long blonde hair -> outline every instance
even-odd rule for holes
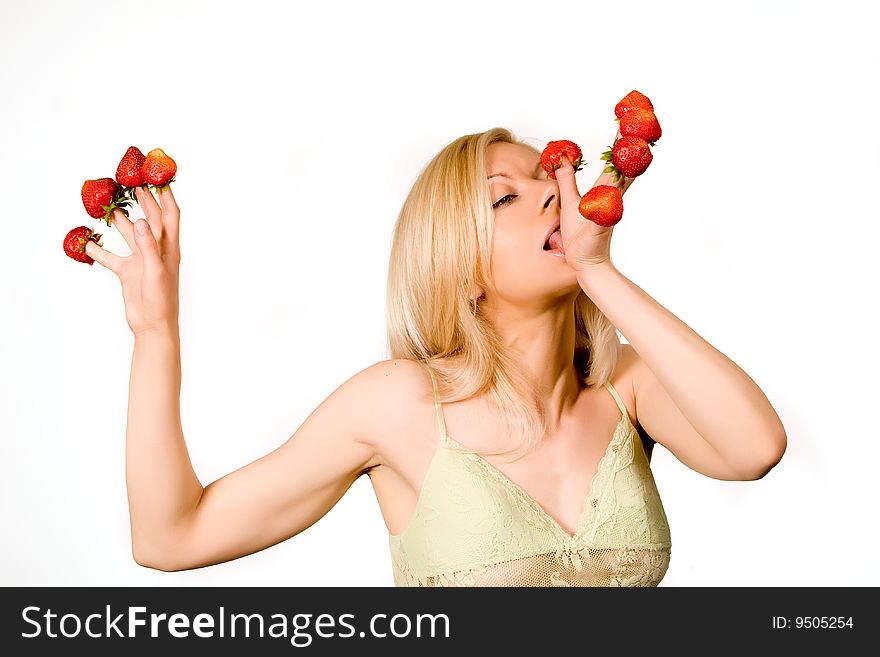
[[[508,442],[502,449],[475,451],[482,455],[527,451],[541,440],[548,429],[544,398],[516,353],[505,346],[478,302],[472,299],[474,289],[487,286],[485,272],[491,281],[493,218],[484,157],[489,145],[498,141],[522,145],[541,155],[537,148],[515,138],[511,131],[498,127],[483,132],[459,137],[437,153],[418,176],[404,202],[393,231],[387,286],[387,335],[391,358],[405,358],[421,362],[435,373],[441,403],[463,401],[487,392],[501,413],[507,435],[523,437],[518,445]],[[575,302],[576,337],[574,363],[585,387],[601,385],[608,381],[618,361],[621,347],[615,327],[582,290]]]

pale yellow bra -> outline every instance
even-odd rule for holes
[[[616,390],[608,383],[604,384],[623,413],[592,480],[576,532],[571,536],[523,489],[481,457],[471,453],[447,435],[435,377],[431,374],[441,442],[428,468],[413,515],[402,533],[389,535],[395,586],[657,586],[667,571],[671,549],[670,530],[643,445]]]

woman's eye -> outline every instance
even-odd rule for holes
[[[508,194],[500,199],[495,203],[492,205],[493,209],[501,206],[505,204],[505,200],[509,198],[511,199],[516,197],[516,195],[514,195]]]

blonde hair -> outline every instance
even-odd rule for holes
[[[404,202],[393,231],[387,286],[387,335],[391,358],[405,358],[421,362],[435,373],[441,403],[461,401],[486,393],[501,412],[507,434],[521,437],[520,443],[493,450],[473,451],[482,455],[527,451],[540,441],[548,429],[544,398],[517,353],[505,346],[478,301],[471,301],[475,287],[489,287],[493,226],[493,215],[486,173],[485,155],[489,145],[498,141],[522,145],[541,155],[537,148],[515,138],[511,131],[498,127],[483,132],[459,137],[439,151],[420,172]],[[621,347],[615,327],[582,290],[575,302],[576,337],[574,363],[586,387],[601,385],[608,381],[618,361]]]

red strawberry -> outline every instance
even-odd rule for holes
[[[662,134],[662,130],[656,116],[653,111],[645,109],[631,109],[620,118],[619,125],[619,129],[621,136],[632,136],[641,137],[653,147]]]
[[[561,167],[561,155],[564,154],[568,157],[575,171],[579,171],[582,159],[582,152],[579,146],[572,141],[566,140],[557,140],[548,143],[541,154],[540,159],[541,166],[548,173],[550,178],[556,180],[555,170]]]
[[[648,142],[638,136],[623,136],[615,140],[613,147],[602,155],[601,159],[613,162],[604,169],[603,173],[615,173],[614,182],[622,182],[622,176],[634,178],[642,174],[649,166],[653,158]]]
[[[646,109],[653,112],[654,108],[649,98],[634,89],[615,105],[615,114],[618,120],[625,114],[634,109]]]
[[[177,170],[177,166],[174,160],[169,156],[160,148],[155,148],[147,154],[141,168],[144,180],[147,184],[157,187],[161,187],[172,181]]]
[[[137,187],[144,184],[144,180],[141,168],[145,158],[144,154],[135,146],[130,146],[127,150],[117,167],[115,179],[122,187],[129,188]]]
[[[597,185],[584,194],[579,203],[579,212],[587,219],[603,227],[609,227],[615,225],[622,219],[623,209],[622,195],[617,187],[609,185]]]
[[[85,246],[88,241],[94,241],[99,247],[104,245],[99,241],[102,235],[95,233],[86,226],[80,226],[70,230],[64,239],[63,246],[64,253],[76,261],[91,265],[95,262],[89,255],[85,253]]]
[[[128,217],[127,207],[130,202],[129,198],[123,193],[123,189],[111,178],[102,178],[93,180],[86,180],[82,186],[81,193],[83,204],[87,212],[91,217],[103,220],[107,223],[108,227],[112,225],[112,210],[117,207]]]

